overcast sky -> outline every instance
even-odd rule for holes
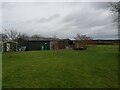
[[[117,27],[112,21],[112,16],[107,5],[109,3],[101,2],[70,2],[55,2],[30,2],[3,2],[2,5],[2,23],[3,29],[9,29],[16,28],[18,32],[23,32],[29,35],[38,34],[42,35],[43,36],[49,36],[47,37],[55,36],[55,35],[59,38],[68,38],[73,39],[76,35],[77,33],[81,34],[85,34],[95,39],[113,39],[117,38],[118,31]],[[1,6],[0,8],[1,10]]]

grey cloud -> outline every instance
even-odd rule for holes
[[[82,11],[84,12],[79,12],[72,14],[71,13],[63,18],[62,23],[66,24],[65,25],[65,26],[69,26],[69,27],[73,26],[79,28],[90,28],[98,26],[103,26],[109,24],[110,22],[111,17],[110,16],[106,17],[101,17],[101,14],[103,13],[98,13],[94,12],[94,14],[92,11],[92,13],[88,11]]]
[[[48,18],[42,17],[44,18],[38,18],[26,21],[28,22],[26,23],[33,23],[31,22],[38,23],[42,23],[49,22],[55,20],[55,19],[60,17],[60,15],[58,14],[54,14],[56,15],[49,16]]]
[[[95,38],[116,38],[116,36],[117,32],[116,32],[113,33],[108,31],[112,31],[118,27],[112,25],[111,19],[112,19],[110,15],[106,16],[102,16],[102,15],[105,11],[103,8],[103,11],[99,13],[100,12],[92,12],[92,13],[89,11],[78,12],[74,12],[74,14],[71,13],[63,18],[62,23],[64,27],[64,29],[62,26],[63,30],[67,31],[65,30],[67,30],[74,33],[79,33],[79,32],[83,34],[89,34],[89,35],[94,37]],[[107,29],[107,33],[106,31]]]
[[[89,33],[89,35],[93,37],[94,39],[101,38],[102,39],[103,38],[107,38],[105,39],[110,38],[108,39],[113,38],[117,38],[118,36],[118,31],[117,27],[111,24],[107,24],[109,25],[105,25],[105,27],[103,28],[94,29],[94,31]]]
[[[106,33],[102,32],[104,33],[95,33],[90,35],[95,39],[113,39],[118,38],[118,35],[116,33],[112,34],[114,33],[110,34],[112,33]]]
[[[41,2],[40,5],[37,3],[36,3],[33,5],[30,4],[27,8],[28,11],[32,10],[28,14],[25,15],[24,16],[22,12],[19,16],[18,14],[13,14],[14,15],[16,16],[12,17],[12,13],[18,11],[16,10],[20,10],[19,12],[25,11],[24,10],[24,8],[26,8],[26,6],[24,6],[29,4],[24,3],[22,10],[19,6],[19,9],[18,6],[13,9],[8,14],[8,9],[5,13],[6,17],[4,17],[4,19],[7,18],[8,20],[4,21],[3,25],[6,24],[5,28],[13,26],[21,30],[22,31],[26,32],[31,35],[34,33],[39,33],[44,36],[51,36],[56,34],[58,37],[63,38],[74,38],[77,33],[90,35],[91,37],[98,38],[111,38],[111,37],[115,38],[117,33],[117,32],[114,31],[116,27],[114,27],[110,24],[112,23],[111,20],[112,19],[110,15],[104,15],[104,12],[108,11],[107,6],[106,8],[107,3],[97,3],[92,2],[88,3],[62,3],[57,6],[59,7],[54,8],[53,6],[58,4],[54,3],[54,4],[49,3],[49,4],[44,3],[44,6]],[[5,3],[4,6],[4,8],[9,9],[9,7],[11,8],[16,5],[14,5]],[[14,18],[25,17],[25,19],[16,19]],[[32,11],[33,9],[36,12],[32,13],[31,13]],[[52,14],[48,15],[47,15],[48,13],[49,12]],[[51,8],[51,9],[48,9],[48,7]],[[37,8],[35,7],[36,5],[37,7]],[[10,20],[8,19],[11,18]],[[51,7],[52,5],[52,8]],[[52,13],[51,12],[52,10]]]
[[[108,5],[109,7],[109,3],[107,2],[92,2],[91,5],[93,8],[98,9],[105,9],[109,8]]]
[[[17,3],[15,2],[2,2],[2,9],[5,9],[10,10],[16,7]]]

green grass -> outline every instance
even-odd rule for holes
[[[4,53],[3,54],[3,80],[2,82],[3,88],[51,88],[49,87],[55,88],[59,87],[60,88],[114,88],[118,87],[118,46],[114,46],[108,45],[110,46],[100,46],[90,47],[86,50],[84,51],[70,50],[61,50],[57,55],[56,51],[38,51],[20,52]]]
[[[2,53],[0,51],[0,90],[2,87]]]

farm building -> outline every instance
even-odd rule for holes
[[[33,39],[25,40],[20,38],[17,40],[18,44],[18,50],[20,51],[24,50],[22,51],[26,50],[26,51],[41,50],[47,50],[60,49],[64,49],[67,47],[65,46],[69,46],[69,43],[71,43],[69,39],[60,39],[52,38],[38,39],[34,40],[36,39]]]
[[[17,51],[17,42],[13,41],[5,41],[7,42],[3,42],[3,49],[4,53],[6,51]]]
[[[37,39],[30,39],[26,40],[21,38],[18,38],[17,40],[13,42],[11,41],[9,41],[3,42],[3,49],[4,53],[6,51],[27,51],[42,50],[48,50],[61,49],[72,48],[73,41],[72,41],[68,39],[61,39],[51,38]]]
[[[27,42],[26,49],[27,51],[36,50],[50,50],[50,41],[48,40],[28,40]]]
[[[48,50],[61,49],[65,49],[66,45],[65,47],[65,43],[64,40],[29,40],[27,41],[26,50],[30,51],[33,50]]]

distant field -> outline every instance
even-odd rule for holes
[[[22,52],[18,52],[6,53],[8,52],[3,53],[3,80],[2,82],[3,88],[45,88],[51,88],[49,87],[55,88],[59,87],[60,88],[64,87],[65,88],[113,88],[118,87],[118,46],[113,46],[110,45],[106,46],[100,46],[90,47],[86,50],[85,51],[71,50],[61,50],[57,55],[56,51],[34,51]]]

